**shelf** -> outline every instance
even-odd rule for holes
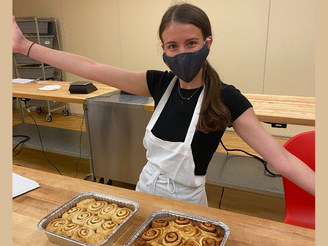
[[[269,177],[264,173],[265,169],[263,164],[258,160],[252,157],[216,152],[213,157],[208,167],[206,177],[206,182],[210,184],[257,194],[280,198],[284,198],[284,191],[282,179],[281,177]],[[268,168],[271,172],[276,173],[272,167],[268,163]]]
[[[39,130],[41,135],[42,143],[45,152],[50,152],[80,158],[80,141],[81,131],[71,130],[53,127],[38,125]],[[37,128],[35,124],[23,123],[13,126],[13,135],[25,135],[31,137],[28,141],[24,143],[24,147],[38,150],[42,150],[42,148]],[[81,143],[81,158],[85,159],[89,158],[88,152],[88,148],[86,132],[82,132]],[[15,145],[24,139],[24,137],[13,137],[13,144]]]
[[[60,46],[59,41],[57,24],[56,19],[52,18],[21,17],[15,17],[17,24],[26,38],[31,41],[40,45],[53,49],[60,50]],[[45,64],[30,57],[23,55],[24,54],[13,53],[13,70],[16,78],[38,79],[43,80],[63,81],[63,71],[52,66]],[[52,110],[49,103],[47,105],[48,114],[45,120],[49,122],[52,120],[51,115]],[[68,113],[67,104],[66,106],[66,110]]]
[[[52,18],[21,17],[16,17],[17,24],[21,30],[25,37],[31,41],[52,49],[60,50],[58,31],[56,19]],[[41,62],[21,54],[17,54],[13,53],[13,62],[14,70],[16,78],[33,78],[35,79],[40,77],[44,80],[56,80],[63,81],[63,74],[62,70],[57,69],[51,66],[47,66]],[[40,65],[37,67],[34,65]],[[28,70],[28,66],[30,69]]]

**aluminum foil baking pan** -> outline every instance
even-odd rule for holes
[[[76,196],[72,199],[64,204],[60,207],[45,217],[37,224],[37,228],[42,231],[45,232],[49,240],[54,243],[64,246],[72,246],[81,245],[86,246],[90,244],[83,243],[55,233],[45,230],[46,227],[49,222],[62,216],[62,214],[69,210],[71,208],[76,206],[76,204],[84,199],[93,198],[98,201],[106,201],[109,203],[116,203],[120,207],[127,207],[133,211],[126,220],[122,223],[102,242],[96,245],[103,246],[108,246],[115,242],[118,238],[132,223],[133,216],[139,208],[139,204],[133,201],[93,192],[85,192],[87,193],[82,193]]]
[[[227,225],[222,222],[209,219],[201,217],[183,213],[175,211],[167,210],[158,210],[151,214],[147,219],[138,229],[131,237],[125,245],[126,246],[131,246],[134,241],[146,231],[151,227],[151,222],[154,220],[162,218],[169,219],[174,219],[178,217],[183,217],[187,218],[197,225],[197,223],[206,222],[210,222],[216,226],[224,236],[220,244],[220,246],[226,245],[225,244],[230,233],[230,229]]]

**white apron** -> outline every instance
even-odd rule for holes
[[[207,199],[205,189],[205,176],[198,176],[194,175],[195,166],[192,154],[191,143],[196,129],[196,125],[198,121],[200,109],[204,93],[204,87],[199,97],[184,142],[176,142],[164,141],[154,136],[151,131],[162,111],[170,95],[175,83],[177,77],[175,76],[170,83],[155,110],[146,128],[146,132],[143,142],[144,146],[147,150],[147,162],[142,171],[136,187],[137,191],[148,193],[185,201],[207,206]]]

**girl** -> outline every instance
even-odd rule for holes
[[[226,84],[221,81],[217,73],[206,60],[213,41],[210,22],[206,14],[198,7],[188,4],[178,4],[169,8],[163,17],[159,29],[159,36],[162,43],[164,61],[171,71],[157,71],[151,70],[140,72],[133,72],[98,63],[87,58],[64,52],[51,49],[32,43],[23,37],[13,17],[13,52],[21,53],[58,68],[85,78],[112,86],[130,93],[154,98],[155,108],[153,115],[146,129],[144,140],[144,145],[147,150],[147,162],[142,171],[135,190],[204,205],[208,205],[205,190],[205,176],[208,165],[219,144],[226,127],[231,126],[239,136],[273,166],[275,170],[311,194],[315,195],[315,174],[308,166],[284,149],[260,124],[249,101],[235,87]]]

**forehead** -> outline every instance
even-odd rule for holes
[[[200,29],[194,25],[192,24],[176,22],[171,22],[164,30],[162,34],[162,36],[164,44],[167,42],[175,42],[184,41],[191,38],[195,38],[202,39],[202,33]]]

